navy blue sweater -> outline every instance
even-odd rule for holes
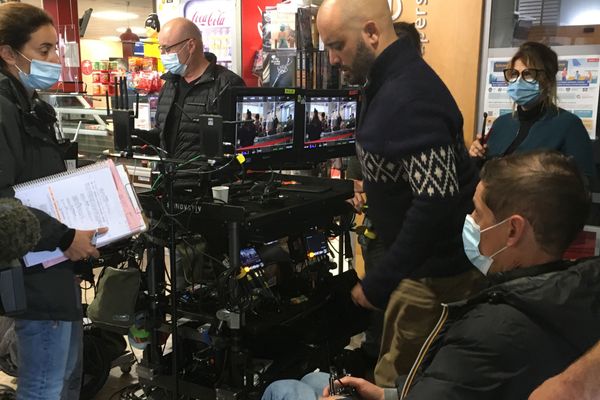
[[[465,215],[472,211],[472,197],[478,180],[477,171],[467,154],[462,135],[462,116],[450,92],[438,76],[419,55],[408,39],[399,39],[391,45],[376,59],[365,86],[360,124],[357,131],[357,153],[363,170],[364,187],[369,203],[369,214],[378,235],[389,249],[380,265],[368,272],[361,284],[366,296],[374,306],[385,308],[391,293],[403,278],[452,276],[473,268],[464,253],[461,234]]]

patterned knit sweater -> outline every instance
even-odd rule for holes
[[[375,61],[364,89],[360,123],[357,133],[357,152],[362,168],[365,190],[369,203],[369,213],[377,233],[389,249],[380,265],[368,272],[362,284],[366,296],[373,305],[384,308],[391,293],[403,278],[412,278],[454,276],[472,267],[464,253],[461,234],[465,215],[472,211],[472,197],[478,180],[477,171],[469,157],[462,136],[462,116],[450,92],[438,76],[417,53],[407,39],[399,39],[387,48]]]

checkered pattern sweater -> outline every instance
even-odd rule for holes
[[[368,272],[362,283],[365,294],[372,304],[384,308],[391,293],[403,278],[414,278],[451,276],[473,268],[464,254],[461,234],[465,215],[472,211],[472,198],[478,179],[476,169],[468,156],[462,136],[462,116],[450,92],[438,76],[417,53],[407,40],[399,39],[387,48],[376,60],[364,89],[360,123],[357,132],[357,154],[361,163],[365,189],[369,203],[369,215],[379,236],[389,249],[379,266]]]

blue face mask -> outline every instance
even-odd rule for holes
[[[494,260],[493,259],[496,255],[505,250],[509,246],[505,246],[490,256],[481,255],[479,248],[481,233],[494,228],[502,224],[508,220],[508,218],[483,230],[481,230],[479,226],[470,215],[466,215],[462,234],[465,253],[472,264],[486,276]]]
[[[509,83],[508,88],[508,94],[514,102],[521,106],[526,106],[535,102],[539,97],[541,93],[539,85],[539,82],[536,81],[532,83],[527,82],[523,80],[519,77],[516,82]]]
[[[15,65],[19,71],[19,78],[25,87],[31,90],[39,89],[44,90],[48,89],[54,85],[59,79],[61,74],[62,68],[61,64],[52,63],[33,59],[32,61],[19,52],[21,56],[30,62],[30,73],[28,74],[24,72],[15,64]]]
[[[166,54],[161,54],[161,59],[163,64],[168,71],[175,75],[185,76],[184,75],[187,69],[187,65],[180,63],[178,53],[170,53]]]

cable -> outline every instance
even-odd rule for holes
[[[161,161],[163,161],[162,154],[160,153],[165,153],[163,154],[168,155],[170,154],[164,149],[158,146],[157,146],[146,140],[142,137],[138,135],[131,135],[132,140],[133,139],[137,139],[141,141],[148,147],[155,151],[155,152]]]
[[[220,171],[226,168],[233,163],[236,158],[232,157],[227,163],[220,167],[212,170],[206,171],[196,171],[194,175],[204,175],[208,174],[209,175]],[[176,166],[175,170],[179,170],[185,166],[190,164],[205,156],[203,155],[198,155]],[[158,184],[163,178],[163,174],[161,174],[154,183],[151,188],[152,191],[155,191]]]
[[[113,393],[109,398],[109,400],[117,399],[115,396],[120,395],[118,399],[125,400],[141,400],[148,397],[144,396],[144,397],[135,396],[135,392],[143,388],[139,383],[133,383],[122,388]]]

